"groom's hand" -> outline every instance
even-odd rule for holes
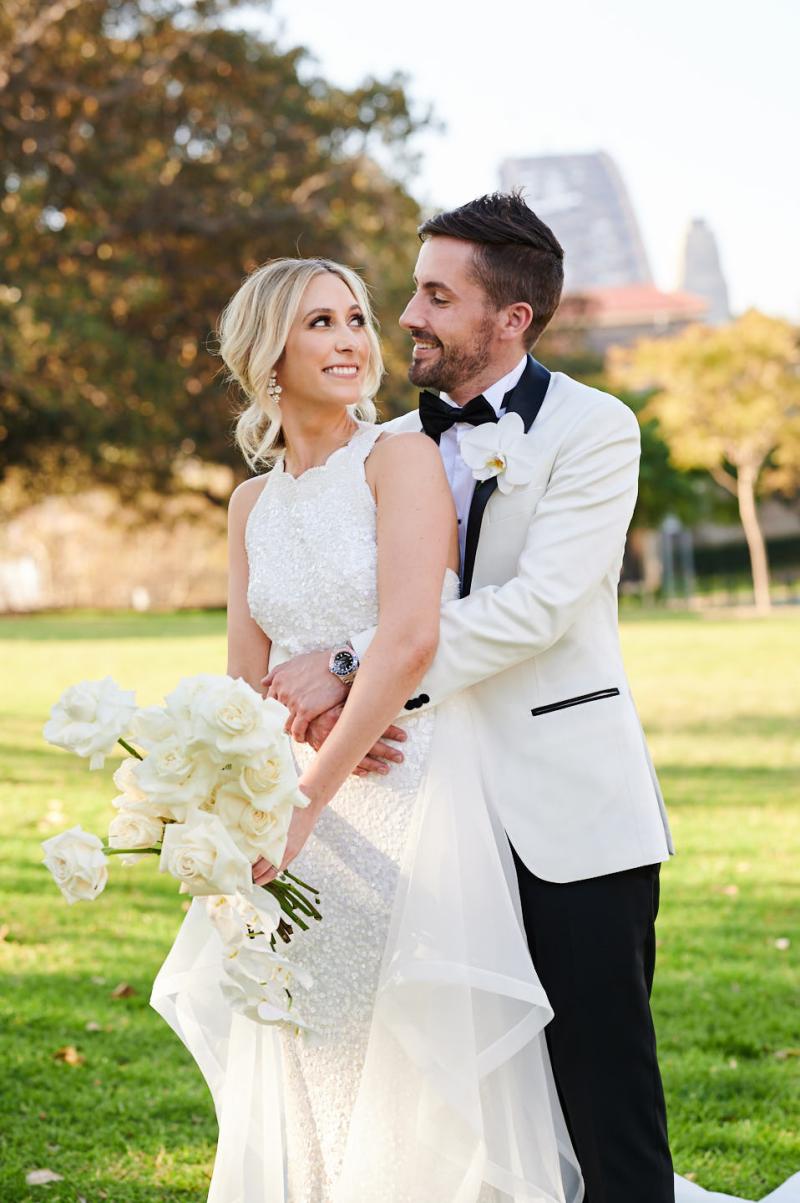
[[[330,652],[322,650],[299,655],[279,665],[262,679],[262,691],[265,696],[275,698],[291,712],[284,729],[297,741],[304,743],[308,724],[314,719],[331,708],[344,702],[348,689],[329,669]]]
[[[406,732],[400,727],[392,725],[385,732],[383,738],[376,743],[367,755],[353,771],[355,775],[362,776],[370,772],[388,773],[391,763],[400,763],[404,758],[402,752],[383,741],[388,740],[403,742],[406,738]],[[317,752],[333,729],[343,709],[343,705],[337,705],[316,718],[309,723],[305,740]]]

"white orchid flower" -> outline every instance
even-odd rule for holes
[[[244,947],[229,950],[222,963],[225,976],[220,983],[220,990],[232,1009],[241,1012],[254,1021],[267,1024],[286,1023],[297,1029],[307,1028],[308,1024],[294,1008],[294,993],[298,985],[306,990],[314,984],[308,971],[278,954],[255,951]]]
[[[476,481],[482,482],[493,477],[497,477],[497,486],[501,493],[507,494],[515,488],[528,483],[532,479],[538,457],[536,449],[526,434],[521,416],[514,412],[503,415],[497,423],[487,422],[469,431],[462,437],[459,447],[464,462],[471,468]]]

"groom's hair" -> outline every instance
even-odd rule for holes
[[[496,310],[517,302],[526,302],[533,309],[533,318],[525,333],[525,345],[530,350],[550,321],[558,306],[563,286],[563,249],[550,228],[528,207],[519,191],[484,195],[453,210],[441,213],[425,221],[418,229],[421,241],[439,234],[474,243],[473,272]]]

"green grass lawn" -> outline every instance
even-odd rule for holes
[[[224,617],[220,614],[150,616],[81,614],[0,621],[0,747],[5,855],[2,859],[0,1089],[3,1105],[0,1199],[5,1203],[33,1200],[205,1203],[217,1135],[213,1107],[199,1073],[175,1036],[148,1005],[149,987],[182,919],[185,902],[151,860],[127,869],[115,862],[107,892],[93,906],[67,906],[41,864],[40,840],[78,822],[104,835],[114,791],[109,769],[90,774],[84,763],[45,744],[40,733],[52,702],[70,682],[110,673],[144,704],[157,701],[184,674],[224,671]],[[664,867],[654,1005],[676,1167],[706,1187],[757,1200],[800,1167],[800,1042],[798,956],[800,949],[800,742],[798,732],[800,614],[755,621],[641,615],[623,625],[623,640],[632,683],[667,799],[679,855]],[[26,1186],[25,1173],[47,1167],[64,1177],[49,1186]],[[78,1063],[55,1056],[64,1047],[76,1050]],[[134,993],[111,997],[119,983],[128,983]]]

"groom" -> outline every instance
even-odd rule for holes
[[[423,430],[438,443],[458,511],[462,569],[461,598],[444,605],[436,660],[406,709],[413,712],[471,686],[494,800],[513,850],[531,956],[556,1015],[545,1032],[559,1095],[586,1184],[586,1203],[673,1203],[674,1191],[663,1095],[649,1001],[653,978],[660,865],[673,851],[661,794],[622,664],[617,627],[617,587],[627,532],[637,493],[639,430],[634,414],[615,398],[543,367],[529,353],[560,303],[564,252],[552,233],[516,194],[494,194],[424,222],[413,295],[400,320],[415,342],[409,378],[423,389],[419,409],[389,424],[392,430]],[[279,666],[264,680],[271,693],[309,721],[307,741],[318,747],[334,724],[347,687],[373,633],[362,632],[337,654],[311,653]],[[382,741],[362,768],[384,770],[396,753]],[[474,476],[477,427],[489,478]]]

